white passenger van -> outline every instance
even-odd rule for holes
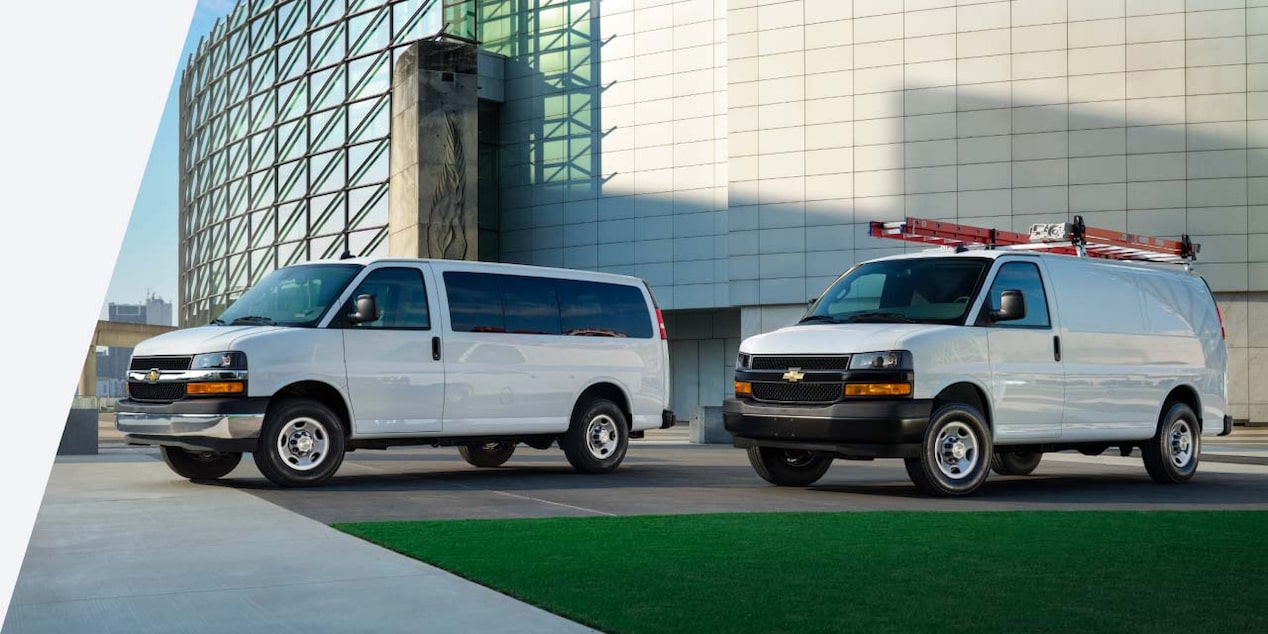
[[[1151,264],[1047,253],[1025,248],[968,249],[969,239],[946,238],[978,230],[938,222],[922,239],[909,225],[894,229],[897,237],[960,247],[881,258],[853,266],[815,301],[798,324],[747,339],[740,345],[733,398],[724,402],[724,423],[761,477],[776,485],[807,486],[823,476],[833,459],[903,458],[910,479],[925,493],[960,496],[977,490],[992,469],[1001,474],[1026,475],[1036,468],[1043,452],[1073,449],[1092,456],[1117,447],[1124,455],[1139,447],[1149,476],[1163,484],[1189,480],[1198,466],[1201,435],[1228,434],[1233,423],[1226,406],[1227,356],[1221,316],[1205,280],[1176,264]],[[1066,245],[1066,250],[1100,247],[1103,253],[1158,255],[1137,236],[1127,241]],[[1093,232],[1077,220],[1070,230]],[[1164,254],[1149,259],[1175,261]]]
[[[135,347],[128,377],[129,397],[117,404],[116,426],[133,443],[160,445],[165,462],[182,477],[211,480],[228,474],[248,451],[265,477],[281,486],[318,485],[333,476],[347,451],[419,444],[457,446],[464,460],[478,467],[496,467],[507,461],[520,443],[542,450],[557,442],[576,471],[595,473],[614,470],[626,454],[628,438],[674,423],[669,404],[668,350],[663,322],[648,286],[636,277],[502,264],[439,260],[351,259],[288,266],[271,272],[207,326],[175,331],[148,340]]]

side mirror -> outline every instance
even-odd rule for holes
[[[355,311],[347,316],[350,323],[355,324],[378,321],[381,317],[376,299],[373,295],[363,294],[357,297],[355,301]]]
[[[1000,310],[990,310],[989,317],[995,322],[1023,319],[1026,315],[1025,301],[1021,290],[1011,289],[1002,291],[1000,306]]]

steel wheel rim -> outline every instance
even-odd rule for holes
[[[964,479],[974,472],[980,460],[979,444],[973,430],[961,422],[952,422],[943,427],[939,432],[933,448],[933,457],[941,474],[952,480]]]
[[[479,450],[486,453],[494,453],[502,449],[504,443],[500,442],[488,442],[481,444],[478,448]]]
[[[1188,467],[1193,461],[1197,448],[1197,441],[1188,422],[1183,420],[1178,420],[1173,423],[1169,431],[1167,440],[1170,457],[1174,466],[1182,469]]]
[[[619,434],[616,422],[609,415],[600,415],[591,419],[587,427],[586,437],[587,441],[587,449],[592,456],[601,460],[610,458],[616,451],[618,444]]]
[[[288,421],[283,427],[277,438],[276,448],[279,456],[288,467],[298,471],[310,471],[325,462],[328,453],[329,435],[323,424],[311,417],[300,417]]]
[[[806,451],[784,450],[782,457],[784,462],[788,465],[794,467],[804,467],[808,465],[813,461],[814,457],[810,452]]]

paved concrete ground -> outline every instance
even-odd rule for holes
[[[580,626],[424,564],[354,538],[262,500],[230,489],[180,481],[150,452],[117,451],[83,459],[63,458],[55,465],[4,627],[4,633],[277,632],[553,632],[586,631]]]
[[[55,466],[3,632],[430,631],[552,632],[582,629],[574,624],[430,567],[329,529],[325,523],[368,520],[569,516],[757,511],[1108,509],[1268,509],[1268,432],[1238,432],[1226,439],[1207,439],[1198,476],[1189,484],[1163,487],[1149,481],[1138,458],[1049,454],[1033,477],[992,477],[974,498],[950,500],[920,497],[908,481],[900,461],[837,462],[817,486],[802,489],[770,487],[753,473],[743,451],[726,446],[691,446],[680,429],[634,443],[622,468],[610,475],[586,476],[573,473],[559,450],[537,451],[522,447],[503,469],[476,469],[463,463],[454,449],[409,448],[353,452],[329,487],[282,491],[266,483],[248,459],[225,480],[212,484],[188,483],[168,471],[152,449],[128,448],[105,434],[100,456],[60,459]]]

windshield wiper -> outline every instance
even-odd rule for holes
[[[855,323],[875,320],[879,322],[910,323],[918,323],[903,314],[891,312],[869,312],[846,317],[842,321],[848,323]]]
[[[800,320],[797,324],[812,323],[841,323],[837,319],[829,315],[810,315]]]
[[[225,325],[226,322],[218,318],[217,318],[210,321],[208,325],[213,325],[218,326]]]
[[[254,315],[235,318],[229,325],[251,324],[254,325],[274,325],[277,323],[272,319],[265,316],[255,316]]]

